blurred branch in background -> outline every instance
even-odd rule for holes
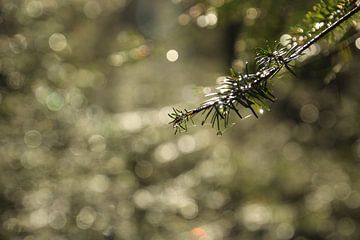
[[[189,133],[175,136],[169,131],[167,114],[174,103],[196,105],[199,93],[208,93],[208,80],[218,78],[228,66],[233,55],[232,67],[238,72],[245,68],[245,59],[255,58],[252,49],[266,44],[264,39],[275,40],[300,19],[316,1],[258,0],[236,1],[208,0],[204,1],[180,0],[63,0],[2,0],[0,6],[0,239],[52,239],[61,240],[124,239],[128,240],[197,239],[282,239],[358,239],[360,196],[359,168],[360,152],[359,128],[360,117],[358,76],[360,40],[355,36],[344,48],[334,49],[325,41],[311,48],[311,61],[304,60],[296,71],[297,79],[284,74],[272,88],[279,100],[272,107],[272,113],[264,115],[256,121],[245,119],[235,128],[229,128],[223,138],[215,138],[211,129],[199,128]],[[336,35],[336,41],[345,41],[358,32],[359,22],[355,18],[350,32]]]

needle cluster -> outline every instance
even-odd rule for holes
[[[283,68],[295,75],[291,63],[298,59],[310,46],[318,41],[337,28],[360,10],[360,0],[321,0],[319,4],[315,5],[312,11],[306,14],[302,26],[297,26],[289,39],[287,45],[275,44],[274,48],[267,47],[257,50],[253,64],[255,67],[255,72],[249,72],[247,65],[244,73],[234,73],[232,70],[230,75],[223,78],[213,92],[206,95],[207,99],[196,108],[189,110],[174,109],[168,116],[172,119],[170,123],[177,132],[187,131],[188,127],[188,122],[193,122],[193,117],[200,114],[203,116],[202,125],[208,122],[217,130],[218,135],[221,134],[223,129],[229,126],[230,116],[234,114],[243,119],[241,108],[247,109],[256,117],[264,112],[264,110],[269,110],[268,103],[276,101],[268,84]]]

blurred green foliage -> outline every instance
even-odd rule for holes
[[[339,49],[320,43],[312,53],[312,58],[301,63],[297,78],[286,75],[273,84],[278,101],[271,111],[257,120],[249,118],[226,131],[223,137],[216,137],[211,129],[191,129],[189,134],[174,136],[167,115],[174,103],[196,104],[200,95],[210,90],[206,88],[231,65],[240,70],[255,48],[263,45],[265,39],[277,39],[299,20],[315,1],[267,1],[119,0],[2,0],[0,12],[0,239],[53,239],[57,240],[74,239],[148,239],[152,240],[171,239],[256,239],[358,239],[360,216],[360,158],[359,55],[360,41],[358,37],[359,24],[355,19],[354,26],[341,40],[354,39]]]

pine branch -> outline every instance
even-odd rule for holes
[[[312,45],[325,37],[328,33],[332,32],[360,10],[360,0],[321,0],[319,4],[315,6],[313,11],[307,14],[302,27],[298,27],[287,45],[276,44],[274,50],[269,47],[262,49],[258,49],[256,55],[254,62],[256,69],[255,73],[250,73],[247,66],[244,73],[237,74],[232,71],[231,75],[224,78],[216,89],[216,91],[206,95],[209,98],[198,107],[190,110],[186,110],[173,109],[173,112],[169,114],[175,133],[187,130],[188,121],[193,121],[193,117],[201,113],[204,117],[202,125],[209,121],[213,127],[217,128],[218,134],[222,134],[222,129],[228,127],[231,113],[235,113],[238,117],[243,118],[240,112],[241,108],[247,109],[251,111],[255,117],[263,113],[264,109],[268,110],[267,102],[275,102],[275,98],[268,86],[268,81],[275,77],[283,68],[295,75],[290,63],[298,59]]]

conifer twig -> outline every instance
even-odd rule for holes
[[[209,98],[198,107],[190,110],[186,110],[173,109],[173,112],[169,114],[175,133],[183,131],[187,131],[187,123],[192,120],[194,116],[200,113],[205,117],[202,122],[202,126],[209,120],[212,126],[217,128],[219,134],[221,134],[221,130],[228,126],[231,112],[233,112],[241,118],[240,107],[250,110],[256,117],[268,108],[267,103],[275,101],[275,97],[268,87],[268,82],[284,68],[293,74],[295,74],[290,63],[299,58],[312,45],[324,37],[350,18],[360,10],[360,0],[321,0],[319,4],[314,7],[314,11],[307,14],[304,23],[304,27],[298,27],[298,32],[293,34],[294,35],[286,46],[279,45],[278,43],[274,49],[268,47],[257,51],[254,63],[256,67],[256,73],[250,73],[246,64],[246,69],[244,73],[235,74],[232,70],[230,76],[224,77],[214,92],[206,95]]]

